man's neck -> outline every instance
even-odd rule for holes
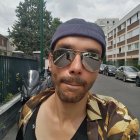
[[[57,95],[58,94],[54,94],[53,96],[52,94],[52,98],[51,101],[52,99],[51,105],[53,109],[52,112],[53,110],[54,115],[58,117],[59,121],[63,121],[62,122],[76,119],[77,118],[85,118],[86,114],[86,110],[87,96],[86,96],[80,101],[76,103],[70,103],[62,102]]]

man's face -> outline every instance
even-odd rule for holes
[[[55,91],[61,101],[70,103],[74,103],[78,102],[84,98],[85,97],[86,97],[88,91],[92,86],[96,79],[98,74],[98,70],[92,72],[88,70],[86,66],[84,66],[81,60],[82,60],[80,53],[76,53],[75,57],[69,62],[72,62],[63,67],[59,67],[54,64],[53,57],[51,54],[49,57],[49,66],[52,74],[52,78],[55,85]],[[102,49],[100,44],[92,39],[81,37],[66,37],[61,39],[56,43],[56,45],[54,51],[62,48],[65,49],[71,49],[78,52],[93,52],[101,56],[102,52]],[[98,62],[101,63],[101,60]],[[70,55],[66,56],[69,57],[69,56]]]

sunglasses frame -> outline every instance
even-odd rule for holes
[[[57,49],[52,52],[51,51],[51,55],[53,60],[54,65],[58,67],[59,68],[63,68],[71,64],[72,62],[75,58],[74,56],[74,58],[70,63],[66,65],[61,67],[55,64],[54,59],[54,54],[56,51],[63,50],[67,52],[69,51],[75,54],[75,57],[78,53],[80,56],[80,57],[85,56],[81,54],[86,53],[92,53],[97,55],[98,56],[94,58],[93,56],[93,58],[94,60],[99,61],[100,61],[100,65],[101,64],[101,60],[102,60],[101,56],[97,53],[93,52],[85,51],[76,50],[64,48],[59,48],[61,49]],[[81,58],[81,62],[84,67],[87,71],[94,72],[98,71],[99,69],[92,71],[88,70],[84,65],[82,61],[82,60]]]

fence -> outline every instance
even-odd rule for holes
[[[38,69],[38,61],[36,59],[22,58],[6,56],[0,56],[0,104],[4,103],[9,98],[14,95],[18,93],[20,91],[22,84],[22,77],[27,77],[27,71],[31,69],[39,70]]]

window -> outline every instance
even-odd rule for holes
[[[124,45],[121,49],[121,52],[125,52],[125,47]]]
[[[132,36],[132,32],[133,31],[127,33],[127,39],[131,38]]]
[[[132,36],[135,36],[140,34],[140,29],[138,28],[132,31]]]
[[[127,34],[127,39],[128,39],[140,34],[140,29],[138,28],[137,28],[132,31],[128,33]]]
[[[118,29],[119,32],[121,30],[121,26],[119,26]]]
[[[127,25],[129,26],[131,23],[131,18],[127,20]]]
[[[119,48],[119,53],[121,53],[121,48]]]
[[[120,36],[120,42],[125,40],[125,35],[121,35],[123,36]]]
[[[4,46],[4,40],[2,38],[2,46]]]
[[[111,37],[113,34],[112,30],[108,35],[108,37]]]
[[[140,12],[136,13],[138,14],[138,19],[140,19]]]
[[[128,45],[128,51],[131,51],[131,45]]]
[[[121,26],[121,30],[125,28],[126,26],[126,24],[124,22]]]
[[[137,50],[139,49],[139,43],[135,43],[134,45],[134,49]]]
[[[114,29],[114,34],[116,34],[116,29]]]
[[[138,20],[137,12],[135,15],[131,17],[131,24]]]
[[[111,42],[108,42],[108,46],[111,46]]]
[[[116,44],[116,39],[113,39],[113,44]]]

